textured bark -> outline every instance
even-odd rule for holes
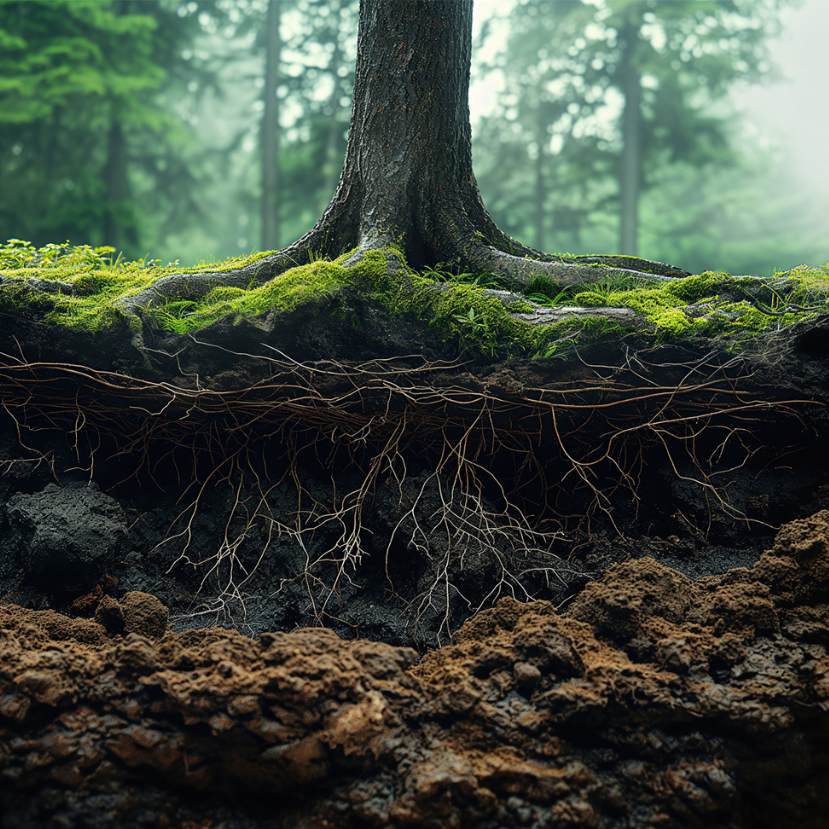
[[[452,256],[456,251],[458,215],[469,214],[469,234],[475,229],[470,222],[485,216],[472,172],[468,96],[471,49],[471,0],[389,3],[378,0],[362,0],[356,77],[349,141],[339,187],[321,223],[330,239],[327,252],[335,253],[354,244],[397,243],[414,267]]]

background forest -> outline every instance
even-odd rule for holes
[[[358,0],[0,0],[0,238],[111,246],[123,255],[193,263],[287,245],[312,227],[332,196],[345,152],[355,57]],[[775,135],[742,114],[753,86],[778,79],[772,49],[796,0],[504,0],[496,4],[478,0],[476,10],[472,108],[474,163],[482,195],[496,222],[513,236],[542,250],[574,253],[623,252],[671,262],[694,272],[709,269],[764,274],[799,264],[825,265],[827,200],[799,187]]]

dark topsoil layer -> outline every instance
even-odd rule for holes
[[[146,352],[136,351],[126,332],[74,334],[7,318],[0,333],[0,761],[0,826],[459,826],[824,826],[828,824],[829,636],[829,454],[826,401],[829,391],[829,319],[803,324],[731,354],[708,342],[650,346],[635,337],[600,343],[555,361],[506,361],[458,356],[453,347],[356,299],[333,315],[325,304],[292,315],[213,325],[193,339],[145,331]]]

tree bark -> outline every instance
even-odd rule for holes
[[[282,45],[280,28],[281,20],[281,0],[269,0],[267,9],[265,79],[263,96],[264,106],[261,128],[262,178],[261,211],[261,244],[263,250],[273,250],[279,245],[279,218],[278,201],[280,193],[279,131],[280,103],[277,94]]]

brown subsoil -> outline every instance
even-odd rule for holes
[[[132,592],[118,602],[101,601],[99,615],[119,616],[125,624],[123,634],[110,634],[104,624],[10,606],[0,607],[0,760],[4,827],[83,826],[199,826],[631,827],[636,826],[823,827],[829,819],[829,510],[786,525],[755,566],[693,581],[647,558],[618,565],[584,589],[563,614],[546,602],[520,604],[508,598],[466,623],[450,644],[418,661],[415,651],[364,640],[344,641],[324,628],[262,634],[257,640],[219,629],[173,633],[166,629],[166,609],[152,596]]]

